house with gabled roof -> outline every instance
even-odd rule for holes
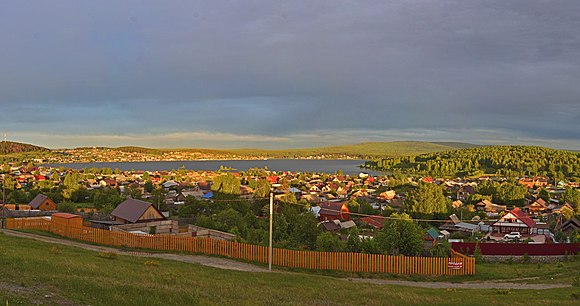
[[[486,199],[481,201],[476,204],[477,210],[481,211],[485,211],[487,213],[497,213],[503,211],[504,211],[508,208],[504,205],[501,205],[493,203]]]
[[[115,219],[116,222],[123,224],[132,223],[136,223],[166,220],[165,216],[152,204],[148,202],[143,201],[134,199],[127,199],[116,207],[111,213],[111,214]]]
[[[367,224],[377,229],[382,229],[384,225],[386,219],[384,217],[380,216],[367,216],[359,219],[360,222]]]
[[[28,205],[34,210],[50,211],[57,210],[57,206],[56,203],[46,196],[42,194],[38,194]]]
[[[573,217],[563,223],[562,223],[556,227],[556,231],[560,231],[568,235],[572,234],[572,232],[580,232],[580,221],[577,217]]]
[[[516,207],[500,218],[499,220],[492,224],[492,228],[494,232],[505,233],[515,232],[519,232],[522,234],[531,234],[536,225],[535,221],[533,220],[523,211],[520,208]]]
[[[545,202],[542,198],[538,198],[536,201],[528,205],[524,206],[524,210],[525,209],[531,214],[540,214],[544,212],[548,209],[548,203]]]
[[[320,221],[333,220],[337,220],[348,221],[350,218],[350,212],[347,206],[346,202],[329,202],[325,203],[321,203],[320,208],[319,215]]]

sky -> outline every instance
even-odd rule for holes
[[[371,141],[417,140],[422,141],[455,141],[482,144],[525,144],[580,150],[580,1],[491,0],[359,1],[322,0],[166,1],[81,0],[25,1],[0,1],[0,130],[5,130],[9,139],[54,148],[85,146],[124,146],[222,148],[287,148],[350,144]]]

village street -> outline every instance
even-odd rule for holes
[[[150,253],[138,251],[127,251],[115,248],[93,245],[62,239],[34,234],[2,229],[1,233],[11,236],[32,239],[53,244],[57,244],[80,248],[98,252],[111,252],[116,254],[149,258],[156,258],[197,264],[222,269],[249,272],[268,272],[267,268],[223,258],[205,256],[201,255],[191,255],[164,253]],[[516,283],[503,281],[465,282],[458,283],[444,282],[426,282],[380,279],[354,278],[344,278],[345,281],[357,282],[382,285],[395,285],[424,288],[445,289],[521,289],[542,290],[571,287],[571,284],[536,284]],[[289,272],[275,271],[275,273],[296,273],[294,272]]]

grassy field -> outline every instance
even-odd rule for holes
[[[0,235],[0,264],[2,268],[0,279],[0,304],[8,301],[9,305],[47,304],[118,305],[181,305],[214,304],[287,304],[330,305],[338,304],[397,305],[467,305],[494,305],[504,304],[517,305],[573,305],[579,302],[573,298],[580,298],[580,288],[555,289],[538,291],[528,290],[511,290],[427,289],[385,285],[375,285],[351,282],[326,276],[296,273],[252,273],[223,270],[179,262],[122,256],[111,259],[102,257],[100,253],[62,246],[58,246],[26,239]]]

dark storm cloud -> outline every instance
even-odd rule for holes
[[[84,144],[136,144],[156,146],[202,146],[212,139],[211,145],[278,147],[404,139],[469,141],[483,143],[527,143],[579,148],[580,129],[580,3],[576,1],[170,1],[33,1],[0,3],[0,121],[3,128],[24,139],[52,146]]]

